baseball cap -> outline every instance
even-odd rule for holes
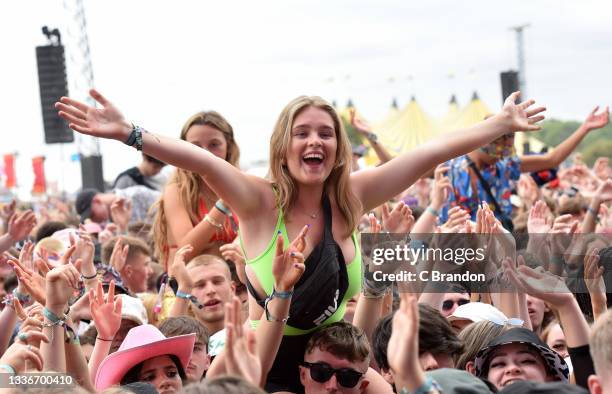
[[[124,294],[119,295],[122,299],[122,309],[121,311],[122,319],[127,319],[135,322],[140,325],[147,324],[148,320],[146,310],[141,299]]]
[[[80,216],[82,221],[83,221],[91,216],[91,205],[95,195],[99,193],[98,190],[91,188],[87,188],[82,190],[78,193],[76,198],[75,207],[77,212]]]
[[[448,318],[449,321],[460,320],[468,320],[472,322],[478,322],[486,320],[497,324],[501,324],[508,321],[508,319],[503,312],[489,304],[480,302],[471,302],[466,304],[458,306],[452,314]]]

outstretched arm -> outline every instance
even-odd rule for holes
[[[596,114],[599,107],[596,107],[589,115],[583,124],[571,135],[557,146],[553,151],[540,155],[532,155],[522,156],[520,168],[521,172],[533,172],[557,167],[566,159],[589,132],[607,126],[609,119],[609,110],[607,107],[602,113]]]
[[[422,145],[410,152],[404,154],[378,167],[359,171],[351,174],[353,190],[362,203],[365,211],[370,210],[395,196],[412,184],[424,173],[438,164],[467,153],[484,145],[507,133],[520,130],[529,131],[541,129],[535,123],[543,119],[543,115],[536,115],[546,109],[544,107],[530,108],[534,103],[533,99],[520,104],[515,103],[519,92],[515,92],[508,97],[500,113],[469,128],[446,134]]]
[[[166,163],[200,174],[213,191],[233,208],[241,219],[247,217],[257,212],[260,207],[263,194],[269,191],[269,186],[257,178],[245,174],[231,164],[207,151],[189,143],[181,140],[143,132],[142,137],[143,152]],[[123,142],[127,140],[132,131],[132,126],[115,106],[97,91],[92,89],[89,94],[104,108],[98,109],[67,97],[62,97],[60,102],[55,104],[60,116],[69,122],[69,127],[78,132],[97,137],[111,139]]]

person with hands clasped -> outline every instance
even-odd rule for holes
[[[274,246],[279,236],[287,242],[297,236],[305,225],[311,225],[304,250],[305,272],[295,287],[283,339],[290,337],[298,338],[342,319],[349,299],[359,292],[361,280],[361,258],[355,232],[360,216],[397,195],[436,165],[473,150],[510,132],[540,129],[534,123],[544,118],[536,115],[545,108],[531,108],[533,101],[517,104],[518,91],[507,99],[500,113],[472,127],[442,136],[375,168],[351,172],[351,149],[347,134],[335,109],[320,97],[301,96],[291,101],[280,114],[270,141],[270,181],[243,173],[222,158],[187,142],[149,133],[142,128],[129,123],[115,106],[95,89],[89,93],[103,106],[98,109],[64,96],[56,105],[60,116],[69,122],[69,126],[78,132],[98,137],[118,140],[164,162],[201,175],[215,195],[233,209],[240,222],[240,240],[247,259],[246,276],[250,295],[249,318],[254,321],[261,318],[265,301],[273,290],[272,264],[274,259]],[[290,387],[276,387],[275,391],[296,390],[294,385]],[[302,351],[306,342],[303,337],[298,345]],[[296,348],[293,354],[304,354]]]

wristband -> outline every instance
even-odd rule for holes
[[[112,342],[113,339],[104,339],[98,336],[97,335],[96,339],[101,341],[108,342]]]
[[[189,301],[198,307],[198,309],[201,309],[205,306],[200,303],[199,302],[195,296],[191,294],[182,292],[181,291],[177,291],[175,295],[179,298],[184,299]]]
[[[437,210],[434,209],[430,206],[429,205],[426,209],[426,212],[430,213],[432,215],[437,218],[438,216],[439,218],[440,214]]]
[[[96,272],[90,276],[86,276],[83,274],[81,274],[81,279],[83,280],[87,280],[96,279],[97,277],[97,272]]]
[[[227,216],[231,216],[231,213],[229,209],[225,206],[221,200],[219,200],[215,203],[215,207],[225,215]]]
[[[591,206],[588,206],[586,209],[587,213],[591,213],[595,219],[596,223],[598,223],[599,225],[600,222],[598,214]]]
[[[18,299],[22,305],[25,304],[27,304],[31,302],[31,296],[28,294],[23,294],[19,292],[18,292],[17,288],[14,288],[12,292],[14,298]]]
[[[128,137],[129,138],[125,141],[125,145],[132,146],[136,145],[136,149],[139,151],[142,151],[143,144],[142,133],[147,131],[142,128],[133,124],[132,123],[132,128],[131,132]]]
[[[58,326],[65,325],[65,322],[67,318],[67,314],[64,314],[63,318],[61,318],[56,315],[46,307],[44,307],[42,312],[45,318],[46,318],[52,323],[47,325],[49,326],[53,326],[58,325]]]
[[[7,364],[0,364],[0,369],[4,369],[7,373],[14,375],[16,375],[16,371],[15,370],[11,365]]]
[[[223,225],[217,222],[213,219],[207,214],[206,216],[205,214],[204,220],[213,226],[220,230],[223,230]]]
[[[371,132],[370,131],[367,135],[367,139],[372,142],[377,142],[378,138],[379,137],[375,134]]]
[[[288,299],[292,297],[293,293],[293,291],[283,292],[278,291],[274,288],[273,287],[273,291],[269,298],[271,298],[270,299],[275,297],[281,299]]]
[[[268,303],[272,300],[273,296],[271,295],[270,297],[266,298],[264,305],[264,309],[266,318],[267,321],[272,322],[276,322],[285,323],[289,320],[289,316],[285,317],[287,318],[279,319],[273,316],[269,311],[268,307]]]

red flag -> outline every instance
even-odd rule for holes
[[[41,194],[45,193],[46,189],[46,183],[44,171],[44,163],[45,157],[43,156],[32,157],[32,163],[34,174],[34,182],[32,192],[34,194]]]
[[[14,164],[15,164],[15,154],[4,154],[4,172],[6,177],[5,184],[5,188],[12,188],[16,186],[16,176]]]

